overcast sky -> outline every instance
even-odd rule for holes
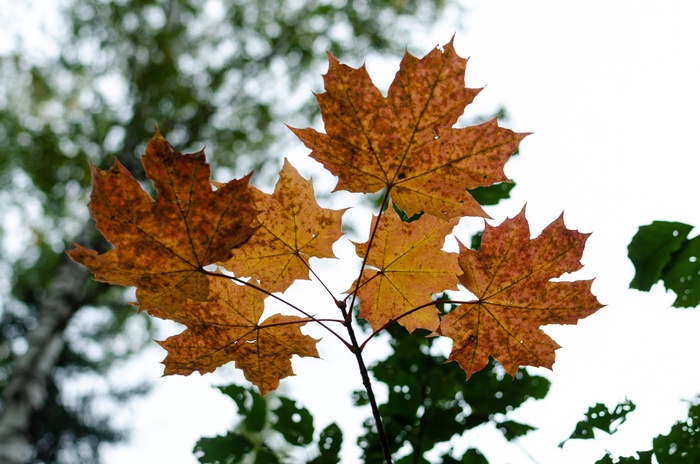
[[[700,27],[700,1],[585,1],[466,1],[469,13],[458,20],[466,31],[455,38],[458,54],[471,57],[467,69],[467,86],[486,87],[466,113],[475,116],[505,105],[511,120],[506,126],[517,131],[534,132],[521,143],[521,155],[508,164],[505,172],[518,183],[509,202],[488,211],[496,223],[516,214],[527,201],[527,213],[534,235],[563,212],[567,227],[593,233],[584,252],[582,278],[596,278],[592,290],[606,307],[577,325],[546,329],[561,346],[553,371],[531,369],[554,381],[546,400],[528,403],[510,417],[540,427],[514,446],[505,446],[489,426],[467,434],[459,446],[480,446],[493,464],[538,462],[544,464],[595,462],[608,448],[616,455],[651,448],[651,439],[683,417],[688,407],[683,401],[700,393],[700,374],[698,370],[700,311],[671,309],[675,296],[656,286],[650,294],[626,289],[634,273],[625,248],[638,227],[654,220],[674,220],[700,225],[700,211],[696,205],[700,149],[696,141],[700,125]],[[241,376],[228,368],[218,376],[158,378],[164,353],[154,346],[136,363],[116,375],[154,379],[157,388],[147,399],[136,401],[122,417],[134,430],[132,443],[108,450],[106,463],[141,462],[195,463],[191,450],[198,436],[224,433],[235,418],[233,404],[207,385]],[[283,391],[298,399],[316,415],[319,428],[334,419],[356,430],[368,412],[351,410],[348,391],[361,387],[353,359],[327,336],[319,348],[324,359],[296,362],[297,377],[283,381]],[[589,406],[601,401],[613,406],[628,397],[639,406],[616,435],[591,442],[570,442],[562,449],[557,448]],[[374,59],[367,65],[385,89],[398,67],[398,61]],[[305,174],[315,173],[320,186],[327,186],[314,163],[307,162],[301,142],[290,158]],[[454,26],[437,26],[417,54],[450,40]],[[345,435],[344,463],[358,462],[353,435]],[[336,248],[338,255],[353,254],[346,241]],[[339,275],[335,291],[345,290],[347,281]],[[304,285],[295,291],[301,296],[309,290]],[[374,357],[383,356],[379,342]],[[337,388],[339,378],[349,386]],[[341,273],[333,264],[328,271]]]

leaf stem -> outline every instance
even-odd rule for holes
[[[348,349],[352,350],[354,347],[336,332],[325,324],[322,319],[318,319],[302,309],[282,298],[248,281],[243,280],[234,276],[208,271],[204,269],[200,269],[201,272],[207,275],[215,277],[221,277],[229,279],[241,284],[248,286],[269,296],[292,308],[305,316],[310,320],[319,324],[342,342]]]
[[[475,303],[476,300],[469,301],[447,300],[436,300],[416,307],[404,313],[397,317],[391,319],[384,324],[379,328],[374,331],[359,347],[360,352],[364,349],[367,343],[390,325],[404,317],[405,317],[419,310],[433,305],[442,304],[462,304]]]
[[[310,264],[303,258],[298,254],[296,255],[309,270],[309,271],[318,281],[333,299],[337,307],[341,303],[334,295],[322,280],[315,272],[310,266]]]

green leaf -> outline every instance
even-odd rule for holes
[[[274,452],[268,448],[263,447],[258,449],[256,455],[255,459],[254,464],[280,464],[280,460]]]
[[[610,434],[614,433],[618,428],[622,424],[626,421],[626,415],[636,409],[636,405],[627,398],[624,402],[620,403],[609,411],[604,404],[598,403],[587,411],[584,420],[578,422],[573,433],[565,440],[560,443],[558,447],[562,447],[570,439],[594,439],[594,429],[598,429]]]
[[[397,464],[429,464],[431,463],[422,456],[418,456],[412,453],[405,456],[394,462]]]
[[[700,304],[700,235],[690,240],[684,240],[680,249],[672,257],[670,262],[667,266],[662,275],[662,279],[666,287],[672,290],[676,293],[677,297],[673,304],[674,307],[694,307]]]
[[[248,388],[236,385],[227,385],[229,386],[217,387],[220,391],[233,399],[238,407],[239,415],[244,416],[243,423],[244,430],[251,432],[261,432],[267,423],[267,404],[266,400],[259,396],[252,388]]]
[[[510,198],[510,193],[516,184],[512,182],[502,182],[486,187],[479,187],[469,190],[469,192],[481,206],[489,206],[498,204],[502,200]]]
[[[370,404],[370,402],[366,390],[356,390],[352,392],[352,399],[354,406],[359,407],[365,406]]]
[[[469,378],[463,392],[464,400],[470,404],[472,411],[472,415],[491,416],[498,413],[504,414],[520,406],[529,398],[538,399],[544,398],[549,390],[550,381],[543,377],[535,375],[531,375],[524,369],[519,370],[514,379],[504,374],[501,366],[490,359],[490,367],[477,372]]]
[[[393,207],[395,211],[399,216],[402,222],[405,222],[409,223],[419,219],[423,214],[423,212],[419,213],[416,214],[410,217],[402,210],[396,206],[396,204],[392,202]]]
[[[613,461],[611,456],[612,455],[608,454],[596,462],[596,464],[652,464],[652,460],[651,460],[653,453],[652,451],[644,451],[642,452],[637,452],[638,457],[621,457],[614,461]],[[663,460],[661,464],[665,464]]]
[[[477,251],[480,250],[481,243],[483,235],[483,231],[479,231],[472,236],[471,240],[471,244],[470,248]]]
[[[503,434],[508,441],[511,441],[524,435],[531,431],[535,430],[535,427],[525,424],[509,420],[502,422],[497,424],[497,427]]]
[[[259,432],[263,430],[268,420],[267,413],[267,401],[251,390],[249,395],[252,399],[252,406],[243,422],[247,430],[251,432]]]
[[[700,462],[700,402],[696,402],[689,410],[688,418],[675,424],[667,435],[661,435],[655,438],[653,442],[653,450],[660,464],[675,464],[696,463]]]
[[[342,441],[342,432],[336,423],[332,423],[325,428],[320,434],[318,446],[319,452],[319,456],[308,462],[308,464],[336,464],[340,462],[339,454],[341,449]]]
[[[441,464],[488,464],[488,462],[481,452],[476,449],[471,448],[466,450],[465,454],[458,460],[453,457],[447,453],[441,456],[442,461]]]
[[[628,246],[628,255],[635,267],[636,273],[630,284],[630,288],[648,291],[652,285],[662,278],[662,273],[671,260],[673,254],[680,249],[693,227],[689,225],[677,222],[655,221],[651,224],[639,227],[638,231]]]
[[[229,432],[227,435],[223,436],[201,438],[196,444],[193,451],[200,463],[207,464],[221,464],[236,463],[241,461],[243,457],[254,449],[254,444],[246,437],[235,432]]]
[[[244,387],[232,384],[227,386],[221,386],[217,387],[221,392],[233,399],[237,406],[240,414],[244,415],[249,412],[248,406],[246,405],[246,401],[249,396],[248,394],[248,390]]]
[[[313,420],[312,416],[306,408],[302,407],[298,407],[294,401],[288,398],[280,397],[281,404],[274,412],[278,419],[273,428],[281,433],[287,442],[293,445],[298,446],[306,445],[312,442],[314,431]]]
[[[656,457],[657,462],[661,464],[677,464],[700,463],[700,401],[696,400],[689,409],[688,418],[675,424],[667,435],[659,435],[653,441],[653,450],[637,452],[638,457],[622,457],[614,462],[608,453],[595,464],[652,464],[652,456]]]

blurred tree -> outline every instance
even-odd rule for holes
[[[170,141],[179,147],[207,144],[215,167],[241,174],[276,156],[275,147],[286,134],[283,123],[306,125],[316,114],[307,90],[294,92],[306,75],[323,71],[326,50],[346,61],[374,53],[400,52],[416,23],[431,24],[445,7],[442,0],[305,1],[141,0],[88,0],[63,3],[60,25],[42,33],[46,49],[37,54],[21,40],[23,31],[17,31],[13,45],[0,56],[0,199],[3,211],[0,223],[2,281],[0,285],[1,322],[0,341],[0,462],[98,462],[100,443],[123,437],[92,405],[97,397],[117,402],[146,387],[139,385],[113,392],[104,376],[113,361],[135,353],[149,338],[149,324],[127,307],[125,294],[90,280],[88,273],[64,257],[65,244],[75,240],[97,250],[109,247],[97,237],[82,205],[89,189],[89,164],[107,167],[115,156],[138,176],[140,171],[139,156],[157,121]],[[66,387],[81,378],[93,386],[84,393],[67,394]],[[50,7],[29,1],[12,6],[34,11]],[[13,24],[1,24],[6,35]]]

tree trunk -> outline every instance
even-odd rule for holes
[[[0,413],[0,464],[23,464],[29,462],[33,457],[30,431],[32,414],[43,407],[47,398],[47,382],[65,346],[64,331],[68,322],[78,309],[86,303],[84,294],[89,272],[71,260],[66,256],[48,290],[47,295],[40,305],[37,326],[27,337],[28,350],[13,363],[12,374],[2,396],[3,409]]]
[[[24,464],[32,461],[34,445],[31,438],[32,414],[44,407],[47,397],[47,382],[59,360],[65,344],[64,331],[70,320],[77,311],[84,306],[92,303],[98,295],[86,293],[86,286],[90,277],[88,270],[64,255],[45,297],[40,304],[36,328],[27,335],[27,351],[16,359],[12,366],[12,372],[8,383],[3,392],[0,407],[0,464]],[[75,242],[93,249],[103,248],[106,243],[102,236],[95,232],[94,225],[86,223]],[[139,142],[137,125],[132,121],[127,127],[127,131],[121,153],[134,153]],[[140,173],[142,168],[136,156],[123,156],[121,160],[124,166],[132,172]]]

